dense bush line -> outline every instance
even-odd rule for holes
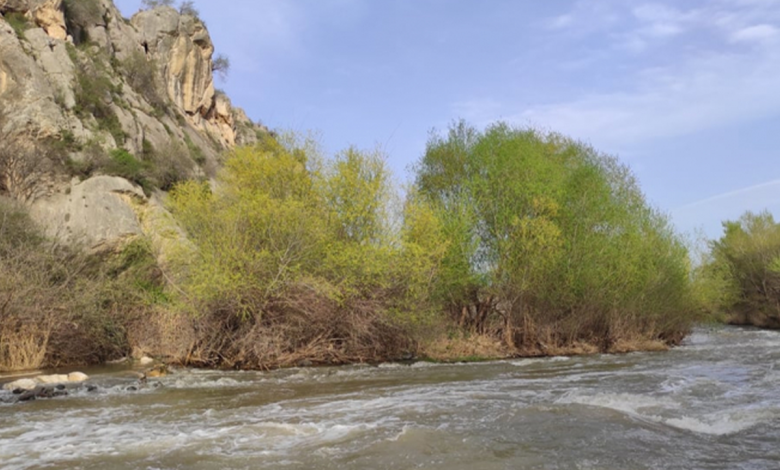
[[[396,359],[418,354],[442,359],[628,350],[676,344],[690,327],[715,281],[694,283],[687,250],[664,216],[648,205],[630,171],[615,159],[561,135],[497,124],[482,131],[458,122],[444,134],[433,134],[416,169],[416,178],[402,199],[381,153],[351,148],[327,159],[313,142],[291,136],[265,136],[258,144],[229,151],[217,179],[209,182],[183,179],[186,149],[151,149],[169,156],[169,165],[151,165],[120,149],[110,154],[98,167],[141,184],[170,189],[168,207],[192,243],[171,254],[162,273],[145,241],[138,240],[99,261],[74,249],[56,248],[37,234],[19,209],[4,205],[2,235],[0,294],[13,300],[0,309],[0,368],[12,369],[67,362],[90,362],[128,353],[134,348],[178,363],[212,367],[257,368]],[[32,358],[10,347],[27,344],[29,351],[45,351]]]
[[[755,213],[747,212],[739,220],[724,222],[724,233],[720,239],[710,242],[708,255],[697,270],[696,280],[702,291],[702,307],[714,319],[731,323],[776,328],[780,328],[780,227],[769,212]]]
[[[197,360],[205,364],[250,367],[291,364],[302,358],[331,362],[391,358],[445,339],[494,338],[509,354],[552,354],[567,351],[620,350],[644,347],[650,342],[674,344],[684,336],[695,315],[686,249],[663,215],[649,207],[629,170],[614,159],[565,137],[497,124],[482,132],[459,122],[445,136],[433,135],[417,168],[417,179],[404,204],[399,204],[381,156],[350,148],[328,161],[307,145],[284,144],[269,138],[254,147],[237,149],[228,158],[215,188],[194,181],[175,186],[170,207],[198,248],[183,264],[187,272],[181,300],[196,315],[208,317],[217,326],[198,348]]]

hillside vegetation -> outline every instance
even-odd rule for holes
[[[401,201],[381,153],[350,148],[327,159],[311,141],[268,137],[255,145],[232,150],[213,184],[192,180],[174,184],[167,206],[189,239],[160,267],[142,246],[131,245],[98,270],[79,271],[66,280],[82,279],[87,293],[105,292],[124,280],[122,303],[100,298],[90,319],[97,326],[108,320],[111,346],[98,359],[129,353],[133,347],[183,364],[243,368],[262,368],[311,363],[338,363],[387,360],[422,355],[440,359],[617,351],[677,344],[693,322],[696,310],[686,249],[662,215],[648,206],[629,170],[612,158],[563,136],[498,124],[481,131],[460,122],[443,135],[433,135],[417,168],[416,182]],[[53,324],[71,320],[72,305],[52,295],[56,307],[46,311]],[[65,287],[58,278],[34,281],[58,290]],[[62,352],[52,348],[39,363],[64,357]],[[51,338],[56,328],[33,336]],[[82,302],[91,296],[75,295]]]
[[[757,278],[733,281],[731,263],[754,267],[757,262],[743,257],[745,245],[737,229],[719,244],[712,262],[693,273],[686,248],[665,217],[647,203],[631,171],[616,159],[562,135],[498,123],[481,130],[461,121],[431,136],[408,187],[398,188],[380,151],[348,148],[333,156],[324,155],[316,142],[292,135],[277,135],[254,123],[213,88],[213,74],[227,71],[228,59],[213,55],[213,45],[191,2],[145,2],[150,8],[126,21],[109,0],[35,3],[19,0],[19,11],[0,4],[0,83],[0,349],[0,371],[100,361],[149,354],[174,363],[209,367],[258,368],[379,361],[423,357],[445,360],[658,349],[678,343],[701,313],[722,307],[714,293],[754,288]],[[754,308],[733,295],[722,295],[740,310]],[[759,233],[747,221],[739,230]]]

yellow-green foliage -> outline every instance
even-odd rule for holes
[[[698,269],[696,279],[699,290],[700,301],[707,312],[720,319],[730,315],[737,322],[740,316],[755,317],[762,324],[780,326],[780,227],[768,211],[757,214],[748,212],[736,221],[724,222],[724,235],[718,240],[711,243],[709,256]]]
[[[484,337],[502,338],[505,344],[545,353],[543,348],[586,342],[609,349],[612,344],[636,339],[678,341],[690,324],[693,314],[688,254],[663,217],[647,205],[630,172],[615,160],[565,137],[496,125],[481,133],[460,123],[445,138],[434,136],[418,169],[418,179],[397,215],[393,190],[382,155],[350,148],[328,160],[302,140],[265,138],[255,146],[235,149],[227,158],[215,183],[183,182],[172,191],[171,208],[197,248],[183,264],[187,271],[180,293],[182,304],[216,322],[218,331],[199,355],[248,361],[287,363],[278,356],[285,347],[295,351],[352,351],[352,357],[376,357],[393,345],[447,322]],[[243,345],[235,350],[224,349],[228,343]]]
[[[171,196],[171,208],[199,249],[197,259],[191,265],[186,289],[193,298],[243,316],[261,316],[271,303],[284,298],[289,289],[304,284],[317,293],[343,304],[355,297],[368,298],[393,287],[393,261],[401,254],[391,239],[385,216],[390,192],[384,161],[376,154],[350,149],[327,163],[303,148],[289,148],[270,138],[255,146],[235,149],[229,156],[213,190],[206,183],[188,182],[176,186]]]

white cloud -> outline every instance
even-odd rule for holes
[[[764,42],[776,38],[780,30],[772,25],[764,24],[749,26],[738,30],[732,33],[730,40],[733,42]]]
[[[606,26],[613,25],[621,19],[617,8],[609,1],[577,0],[571,10],[567,13],[552,18],[546,21],[545,25],[549,29],[556,31],[565,30],[571,33],[579,34],[588,33],[600,30]]]
[[[537,105],[521,113],[512,115],[509,119],[518,122],[533,122],[560,130],[578,137],[619,146],[640,142],[648,139],[681,135],[719,126],[780,114],[780,54],[773,51],[763,51],[755,55],[713,54],[676,66],[648,69],[636,75],[639,82],[635,89],[616,92],[594,92],[572,101]]]
[[[622,14],[620,22],[589,31],[594,34],[590,44],[611,44],[610,56],[599,58],[599,75],[613,74],[618,79],[605,82],[620,84],[619,88],[609,89],[596,83],[584,86],[578,97],[557,102],[539,102],[529,106],[524,103],[506,103],[500,110],[507,120],[544,126],[601,144],[613,145],[622,148],[650,139],[676,136],[780,114],[780,49],[768,44],[780,31],[772,22],[780,22],[780,1],[746,0],[721,0],[700,3],[696,8],[680,10],[672,3],[646,3],[633,8],[615,0],[598,2],[577,2],[568,14],[573,24],[579,24],[595,9]],[[639,67],[621,57],[626,53],[647,55],[654,65]],[[734,40],[753,42],[758,47],[734,48]],[[669,44],[663,54],[651,55],[653,46]],[[590,64],[587,57],[578,57],[576,63]],[[764,22],[756,22],[757,17],[764,17]],[[482,115],[491,109],[482,107]]]

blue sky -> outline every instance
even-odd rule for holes
[[[194,2],[208,26],[217,49],[230,57],[233,66],[228,81],[217,84],[252,118],[274,128],[318,131],[325,148],[333,153],[352,144],[365,148],[381,147],[399,180],[409,179],[408,166],[420,158],[431,128],[443,129],[458,117],[480,126],[499,120],[554,130],[588,142],[601,151],[615,155],[632,167],[651,203],[670,215],[681,233],[700,228],[710,237],[719,237],[721,220],[737,218],[744,210],[780,212],[780,0],[730,0],[645,2],[624,0],[489,0],[201,0]],[[115,1],[127,17],[138,10],[141,0]]]

